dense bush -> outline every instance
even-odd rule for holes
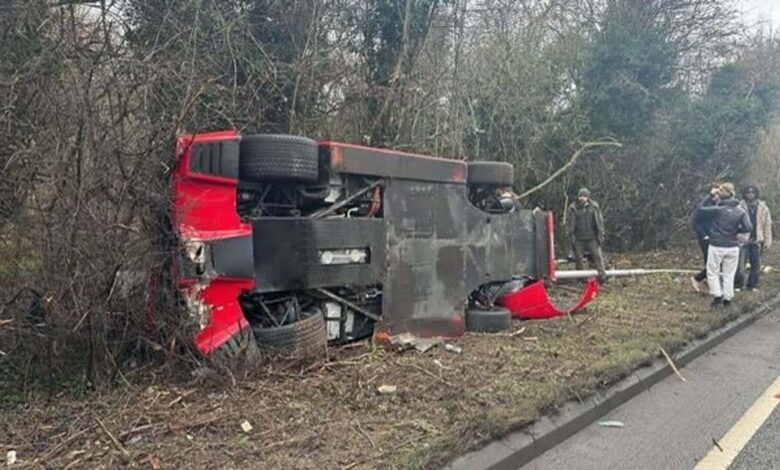
[[[159,323],[151,335],[145,333],[149,273],[159,272],[172,249],[166,226],[166,191],[176,133],[232,127],[244,132],[288,132],[460,158],[513,161],[519,194],[536,186],[569,161],[583,145],[588,148],[558,179],[525,197],[525,204],[547,207],[560,214],[579,185],[588,185],[605,210],[611,249],[661,246],[685,231],[687,215],[706,184],[715,179],[743,180],[756,171],[753,158],[772,119],[779,72],[777,40],[738,23],[728,0],[617,0],[140,0],[90,1],[0,0],[0,299],[0,368],[14,377],[54,376],[78,369],[91,384],[111,381],[135,345],[162,342]],[[40,293],[39,308],[29,308],[36,296],[23,286]],[[596,146],[594,142],[620,142],[623,146]]]

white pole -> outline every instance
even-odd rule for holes
[[[693,274],[699,272],[695,270],[669,269],[621,269],[617,270],[606,270],[607,277],[617,277],[636,276],[656,274]],[[560,280],[563,279],[581,279],[599,276],[597,270],[568,270],[566,271],[556,271],[556,278]]]

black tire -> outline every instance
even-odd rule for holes
[[[247,364],[253,364],[260,358],[259,349],[251,329],[245,328],[221,345],[215,352],[215,358],[220,356],[231,362],[238,360],[242,360]]]
[[[280,354],[298,356],[320,356],[324,354],[327,346],[327,333],[323,315],[318,311],[308,317],[293,323],[279,327],[264,327],[254,326],[253,330],[257,344],[261,351]]]
[[[492,186],[511,186],[514,182],[514,168],[512,164],[504,162],[469,162],[467,172],[468,174],[467,181],[469,185]]]
[[[492,333],[507,330],[511,323],[511,315],[508,309],[497,307],[489,309],[469,309],[466,313],[466,326],[467,330],[474,332]]]
[[[242,137],[240,144],[239,165],[239,179],[254,182],[277,180],[317,181],[319,176],[318,147],[316,141],[302,137],[289,135],[259,134]]]

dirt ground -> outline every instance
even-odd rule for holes
[[[708,297],[694,293],[687,277],[670,275],[614,280],[585,312],[574,316],[543,321],[515,322],[507,333],[496,335],[469,334],[452,342],[463,349],[461,355],[438,347],[423,354],[415,351],[391,352],[365,343],[332,351],[327,362],[269,367],[251,377],[232,377],[206,370],[185,380],[172,380],[169,375],[148,366],[128,373],[125,384],[110,392],[79,397],[67,392],[49,401],[39,400],[0,412],[0,452],[16,451],[21,467],[64,468],[312,468],[439,468],[467,451],[529,423],[543,414],[553,413],[564,400],[582,398],[613,383],[633,369],[661,358],[660,347],[671,353],[780,291],[780,274],[774,270],[763,275],[760,293],[739,293],[734,305],[727,310],[710,310]],[[612,258],[613,267],[697,267],[698,252],[691,249]],[[557,295],[570,298],[579,285],[556,287]],[[766,264],[780,267],[780,256],[769,254]],[[379,393],[380,386],[397,386],[395,393]]]

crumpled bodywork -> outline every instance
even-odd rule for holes
[[[172,220],[183,251],[174,261],[176,287],[182,292],[189,312],[201,327],[194,340],[196,347],[204,354],[210,353],[249,325],[242,312],[238,298],[243,291],[251,289],[255,283],[250,269],[236,269],[234,262],[227,267],[214,257],[214,252],[236,240],[251,239],[252,225],[241,222],[236,207],[238,141],[240,135],[231,131],[180,136],[177,142],[177,165],[172,178]],[[251,251],[242,255],[251,263]]]
[[[592,278],[587,281],[585,290],[577,302],[567,308],[561,309],[552,302],[542,280],[535,280],[523,286],[519,285],[513,289],[503,293],[496,299],[496,303],[508,309],[514,318],[525,319],[541,319],[555,317],[575,312],[583,307],[596,298],[600,288],[597,278]]]
[[[264,217],[242,220],[237,207],[239,145],[242,136],[233,131],[183,135],[177,141],[177,164],[172,177],[172,220],[181,251],[174,261],[173,276],[190,313],[200,329],[193,341],[201,353],[208,354],[250,327],[238,298],[245,293],[261,294],[343,286],[382,289],[382,304],[375,330],[376,337],[407,333],[419,337],[461,335],[465,329],[464,316],[468,296],[485,283],[502,284],[517,275],[554,279],[553,214],[520,209],[496,215],[481,210],[470,201],[466,162],[330,142],[319,142],[321,174],[375,184],[367,217]],[[520,318],[541,318],[567,313],[554,307],[541,282],[504,296],[508,307]],[[319,252],[354,249],[367,253],[366,262],[355,264],[322,264]],[[576,309],[593,299],[599,287],[592,284]]]

